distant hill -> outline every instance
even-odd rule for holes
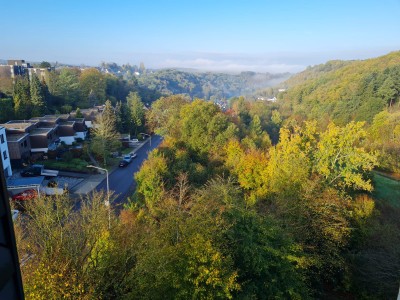
[[[292,77],[281,84],[287,91],[278,95],[282,108],[282,112],[287,116],[291,115],[301,119],[311,118],[321,120],[332,120],[339,124],[344,124],[352,120],[364,120],[370,122],[376,114],[389,106],[393,107],[398,106],[400,93],[400,52],[394,52],[381,57],[360,61],[330,61],[325,64],[312,67]]]
[[[186,94],[193,98],[216,99],[229,98],[234,96],[250,94],[259,89],[275,85],[285,80],[290,77],[289,73],[278,74],[247,72],[243,72],[239,74],[227,74],[221,73],[184,71],[173,69],[165,69],[143,74],[138,77],[138,81],[139,85],[148,89],[155,90],[165,95],[178,94]]]

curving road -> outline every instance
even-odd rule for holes
[[[162,137],[154,134],[151,138],[151,147],[148,139],[146,142],[141,148],[136,151],[137,156],[130,164],[123,168],[119,168],[112,172],[109,176],[109,182],[110,192],[113,191],[116,197],[112,202],[113,206],[117,206],[122,204],[127,203],[127,196],[133,192],[136,187],[136,183],[134,179],[134,175],[140,168],[144,160],[146,160],[150,151],[157,147],[162,142]],[[101,190],[106,191],[107,188],[105,179],[97,186],[96,190],[99,191]]]

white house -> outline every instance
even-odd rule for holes
[[[7,141],[5,129],[4,127],[0,126],[0,153],[3,164],[4,171],[5,177],[10,177],[12,174],[11,163],[10,158]]]

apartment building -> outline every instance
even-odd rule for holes
[[[0,126],[0,153],[3,165],[3,169],[4,171],[5,177],[9,177],[12,175],[11,162],[8,146],[6,134],[6,131],[4,127]]]

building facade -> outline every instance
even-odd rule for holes
[[[11,161],[9,152],[5,128],[1,126],[0,129],[0,151],[1,157],[3,164],[3,168],[5,176],[5,177],[9,177],[12,176]]]

